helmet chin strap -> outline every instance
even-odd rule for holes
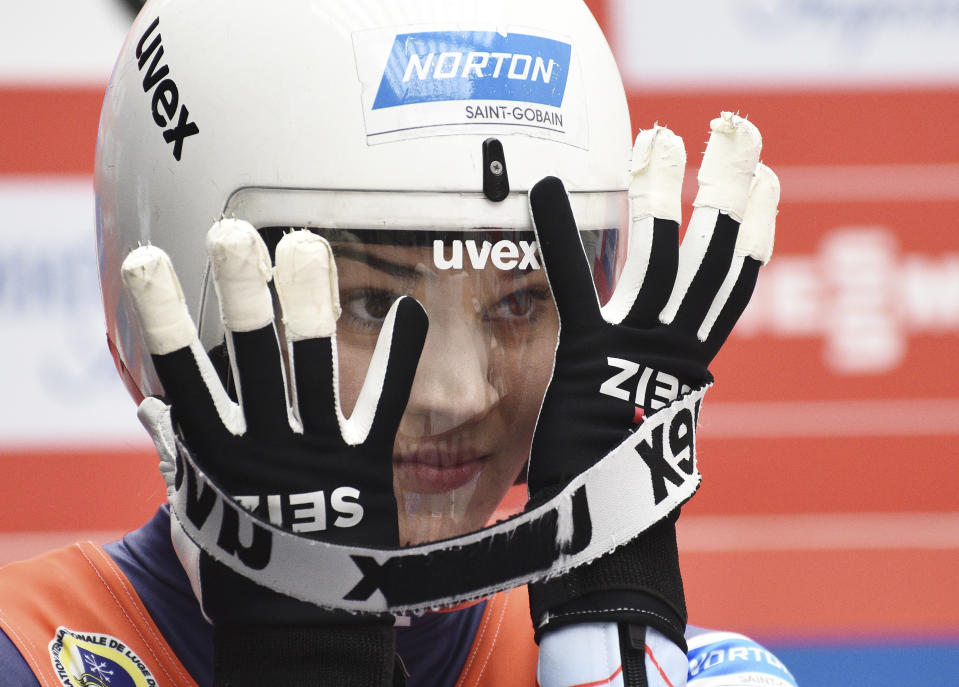
[[[692,439],[677,456],[665,437],[692,432],[705,387],[677,400],[650,417],[620,445],[552,497],[528,508],[524,513],[483,530],[448,540],[399,549],[343,545],[312,539],[277,527],[241,507],[201,470],[183,444],[170,442],[169,412],[144,402],[139,414],[169,469],[168,494],[173,526],[194,551],[203,550],[225,566],[263,586],[321,607],[360,612],[416,613],[479,598],[501,590],[560,574],[619,548],[668,515],[697,491],[700,481]],[[237,528],[244,541],[250,532],[266,548],[254,565],[223,546],[225,528]]]

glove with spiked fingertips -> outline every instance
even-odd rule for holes
[[[663,126],[641,132],[635,144],[630,192],[630,232],[627,259],[617,287],[606,306],[600,306],[565,190],[559,178],[545,178],[530,191],[530,204],[543,261],[561,320],[554,372],[542,406],[532,447],[528,483],[533,505],[592,465],[648,417],[686,393],[712,384],[708,368],[750,299],[761,266],[770,259],[780,187],[774,174],[759,162],[761,135],[751,122],[726,112],[711,123],[712,132],[698,177],[700,186],[689,226],[680,246],[681,188],[686,165],[683,141]],[[540,667],[543,687],[554,684],[550,675],[567,680],[573,664],[583,680],[609,677],[607,659],[587,650],[570,653],[570,646],[590,647],[618,637],[620,651],[612,661],[633,664],[632,675],[644,668],[644,648],[658,641],[684,676],[686,607],[676,543],[676,511],[610,554],[558,577],[530,585],[531,611],[537,637],[541,642]],[[657,499],[694,467],[698,405],[687,421],[657,436],[682,460],[676,465],[662,463],[652,470]]]
[[[198,339],[172,266],[164,251],[150,245],[133,250],[122,265],[123,280],[134,303],[165,399],[146,398],[139,411],[165,462],[161,468],[171,491],[186,480],[194,495],[185,513],[172,512],[174,542],[205,615],[214,625],[214,674],[216,684],[352,685],[370,687],[393,684],[394,642],[391,615],[356,615],[322,609],[254,583],[213,559],[185,534],[177,518],[205,519],[213,508],[212,492],[198,480],[193,464],[236,500],[224,510],[218,545],[254,568],[271,554],[259,527],[248,533],[238,524],[241,505],[283,528],[323,540],[386,546],[398,544],[397,515],[392,485],[392,447],[428,327],[424,310],[409,297],[394,303],[378,340],[369,371],[351,418],[342,416],[336,388],[335,326],[339,311],[335,267],[327,241],[307,231],[290,232],[277,245],[275,268],[260,236],[249,223],[225,218],[214,224],[206,237],[237,397],[231,399]],[[282,307],[282,349],[274,315],[271,279]],[[309,575],[309,570],[295,570],[297,561],[288,561],[292,574]]]

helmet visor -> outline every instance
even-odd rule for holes
[[[393,478],[401,544],[425,543],[480,529],[491,521],[513,485],[522,482],[539,409],[552,371],[559,321],[529,218],[525,193],[495,205],[479,195],[245,189],[234,196],[226,211],[249,220],[259,229],[271,250],[289,228],[307,228],[328,239],[334,253],[342,312],[337,323],[338,393],[343,414],[350,416],[362,386],[384,318],[393,302],[405,295],[420,301],[429,316],[429,330],[393,450]],[[625,193],[572,194],[574,212],[581,211],[581,235],[601,303],[608,300],[625,259]],[[216,304],[204,308],[200,336],[212,346],[223,336],[209,330]],[[519,507],[526,498],[522,497],[510,500]]]

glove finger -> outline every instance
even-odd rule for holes
[[[622,324],[633,327],[649,328],[659,324],[659,315],[666,304],[676,277],[679,260],[679,223],[672,220],[648,217],[641,221],[652,228],[643,230],[650,234],[649,247],[649,257],[642,285],[635,297],[631,308],[622,320]]]
[[[335,264],[330,246],[326,240],[309,231],[295,231],[285,235],[278,243],[275,256],[274,281],[281,306],[284,334],[290,354],[290,363],[294,380],[293,391],[294,406],[305,432],[336,437],[340,432],[336,410],[333,338],[340,309]]]
[[[607,321],[637,327],[651,327],[658,324],[658,315],[665,305],[675,280],[678,263],[678,228],[681,221],[681,193],[686,161],[685,149],[681,138],[668,129],[657,125],[638,134],[633,150],[631,179],[629,188],[630,222],[627,258],[615,292],[601,311]]]
[[[169,257],[159,247],[141,246],[130,253],[121,265],[121,276],[138,317],[147,349],[151,354],[155,370],[164,390],[165,399],[172,405],[177,422],[188,433],[197,431],[209,433],[242,430],[242,417],[222,386],[212,364],[200,345],[196,328],[187,308],[183,293]]]
[[[772,255],[775,232],[775,220],[780,194],[780,187],[778,179],[772,170],[760,163],[757,168],[742,224],[740,227],[731,268],[697,335],[708,356],[707,361],[713,358],[726,339],[748,304],[757,279],[760,267],[768,262]]]
[[[563,183],[556,177],[546,177],[535,184],[528,194],[533,222],[547,277],[563,327],[582,328],[594,328],[603,322],[588,262]]]
[[[728,215],[711,208],[695,208],[680,251],[680,274],[666,307],[660,316],[662,322],[688,334],[694,334],[698,331],[730,268],[739,228],[739,223]],[[693,252],[699,257],[697,269],[683,291],[681,287],[683,263]],[[691,244],[691,250],[686,249]]]
[[[295,381],[294,403],[304,432],[319,435],[333,436],[340,431],[337,416],[336,392],[333,369],[336,363],[332,337],[300,340],[290,343],[293,376]]]
[[[368,371],[351,416],[343,425],[343,438],[349,445],[377,443],[392,448],[401,417],[405,411],[420,355],[422,351],[428,328],[428,318],[424,309],[414,298],[402,297],[393,304],[387,314],[375,346]]]
[[[761,134],[751,122],[727,111],[710,123],[711,134],[698,176],[699,186],[693,214],[681,247],[676,281],[669,299],[660,316],[661,321],[687,333],[697,333],[729,269],[739,225],[746,207],[753,176],[762,146]]]
[[[268,283],[273,276],[267,247],[251,224],[241,220],[222,219],[213,224],[207,235],[207,247],[234,375],[237,381],[237,392],[246,422],[247,430],[251,436],[277,436],[290,431],[284,374],[274,322],[272,299]]]
[[[711,207],[730,215],[738,221],[742,220],[762,147],[762,137],[755,125],[743,118],[728,112],[723,112],[720,117],[710,121],[711,133],[697,177],[699,189],[694,203],[694,207]]]
[[[284,373],[276,330],[272,324],[256,330],[241,332],[227,332],[230,354],[237,380],[237,389],[249,436],[271,438],[288,434],[291,430]]]

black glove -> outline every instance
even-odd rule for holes
[[[204,490],[183,459],[186,453],[218,485],[243,505],[283,529],[325,541],[376,546],[398,545],[397,513],[392,484],[392,448],[427,330],[426,312],[412,299],[397,300],[384,325],[363,392],[350,419],[343,418],[336,395],[334,346],[337,290],[329,246],[320,237],[304,231],[286,235],[277,248],[276,284],[283,311],[286,355],[293,378],[287,381],[267,283],[273,274],[267,249],[251,225],[235,220],[220,220],[210,231],[208,243],[239,403],[230,399],[199,344],[166,254],[154,247],[137,248],[124,263],[124,279],[135,301],[156,371],[164,389],[177,445],[177,466],[172,487],[194,479],[194,495],[186,516],[200,520],[213,508],[212,492]],[[204,613],[214,626],[214,671],[216,684],[352,685],[374,687],[393,684],[394,643],[391,614],[365,615],[322,609],[256,584],[221,564],[182,536],[174,538]],[[236,510],[225,509],[217,545],[256,568],[271,551],[258,528],[241,528]],[[163,408],[155,398],[147,400],[140,416],[162,418]],[[310,569],[295,570],[296,561],[288,562],[295,574],[310,575]]]
[[[629,259],[611,302],[601,309],[565,190],[558,178],[543,179],[530,192],[530,203],[544,264],[560,316],[560,332],[553,377],[546,393],[532,447],[529,475],[530,502],[535,505],[599,460],[650,415],[682,395],[712,383],[708,367],[750,299],[760,265],[769,259],[778,190],[774,175],[762,166],[763,200],[755,202],[759,227],[740,229],[761,147],[758,131],[748,121],[726,114],[713,122],[713,133],[700,174],[700,196],[683,244],[679,249],[679,200],[685,157],[680,139],[660,127],[640,135],[634,157]],[[676,544],[675,511],[614,552],[548,581],[530,584],[531,612],[537,636],[569,623],[610,622],[654,627],[682,648],[687,615]],[[694,457],[694,431],[699,405],[689,423],[674,424],[653,436],[653,442],[668,442],[674,456],[688,450],[689,475]],[[657,501],[683,476],[663,460],[650,466]],[[770,183],[776,187],[771,206],[765,189]]]

